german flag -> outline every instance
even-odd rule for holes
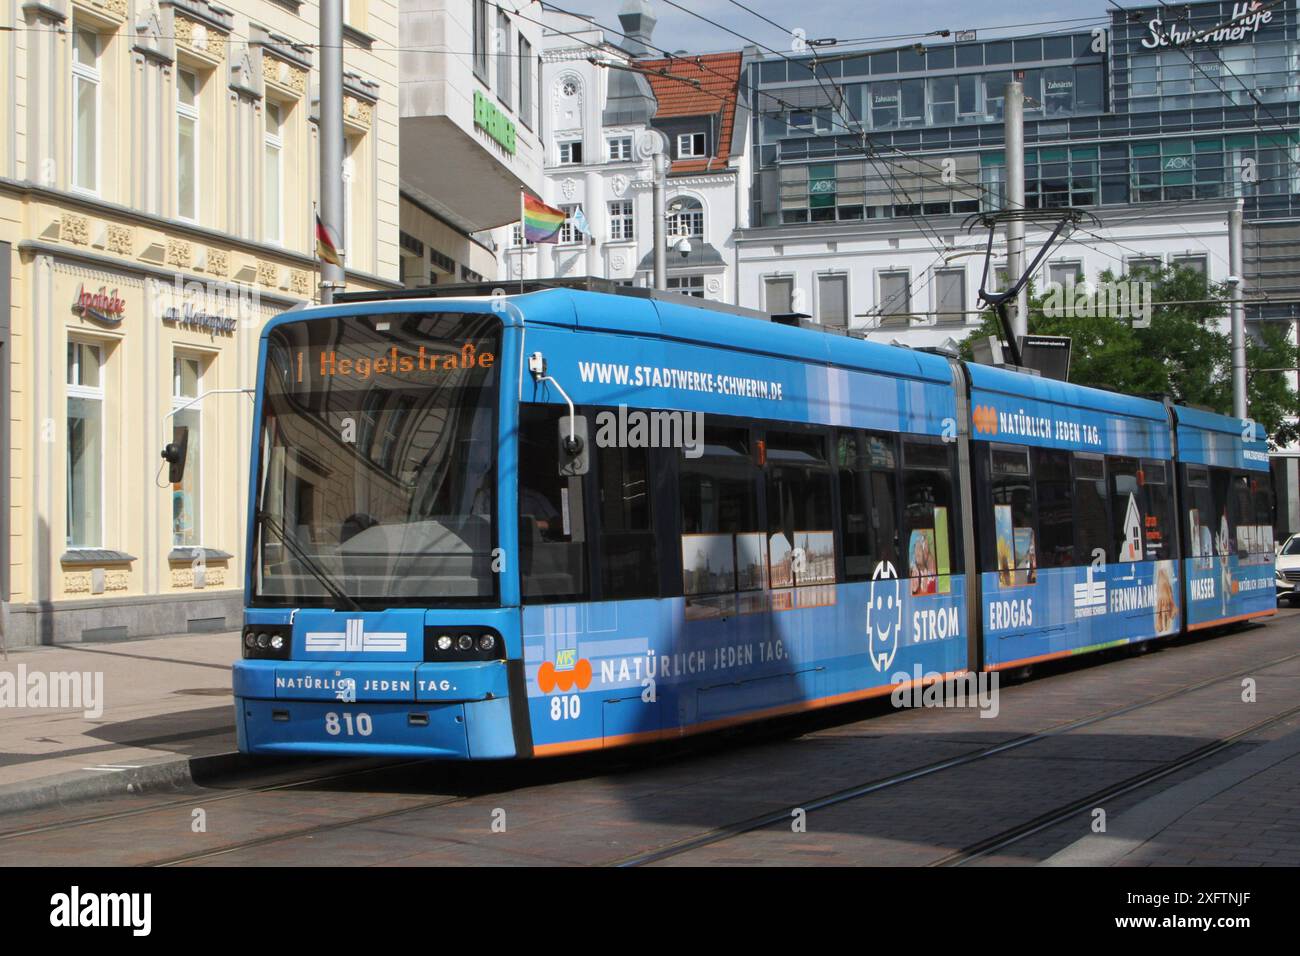
[[[315,217],[316,227],[316,252],[319,259],[342,268],[342,263],[337,250],[326,227],[317,213]]]

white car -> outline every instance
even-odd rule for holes
[[[1300,534],[1292,534],[1279,547],[1275,561],[1275,582],[1277,595],[1279,602],[1293,603],[1300,599]]]

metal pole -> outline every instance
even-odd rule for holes
[[[1248,413],[1244,308],[1243,299],[1243,217],[1242,202],[1238,200],[1236,207],[1229,212],[1229,267],[1231,275],[1227,278],[1231,289],[1231,304],[1230,309],[1231,331],[1233,415],[1240,419],[1247,419]]]
[[[1004,111],[1006,174],[1004,210],[1023,209],[1025,200],[1023,102],[1023,85],[1013,81],[1005,86]],[[1007,222],[1008,280],[1013,283],[1019,279],[1025,269],[1025,223],[1019,219]],[[1027,286],[1020,291],[1010,317],[1014,336],[1021,337],[1027,335],[1028,295]]]
[[[667,162],[664,149],[660,148],[653,155],[653,203],[654,289],[659,290],[666,290],[667,251],[666,246],[666,192]]]
[[[319,102],[321,219],[326,228],[339,239],[340,255],[352,237],[343,234],[343,97],[342,0],[320,0],[320,93]],[[322,304],[332,303],[335,288],[343,288],[345,274],[341,267],[321,260],[320,267],[320,291]]]

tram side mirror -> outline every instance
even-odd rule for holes
[[[574,416],[563,416],[558,420],[559,475],[563,477],[584,476],[588,472],[590,460],[586,416]]]
[[[176,425],[173,432],[173,441],[165,446],[161,456],[168,464],[168,483],[173,484],[179,484],[183,479],[186,461],[188,438],[188,427]]]

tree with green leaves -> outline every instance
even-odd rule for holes
[[[1028,329],[1031,334],[1070,336],[1072,343],[1070,381],[1139,396],[1168,395],[1175,400],[1231,415],[1231,341],[1224,321],[1230,292],[1225,284],[1208,282],[1196,269],[1169,267],[1160,271],[1139,269],[1118,279],[1109,270],[1099,275],[1099,283],[1150,282],[1150,326],[1134,322],[1133,314],[1114,315],[1094,287],[1077,280],[1071,309],[1062,309],[1063,295],[1056,289],[1043,296],[1030,284]],[[1297,368],[1300,354],[1291,339],[1287,323],[1253,324],[1247,336],[1248,399],[1250,416],[1265,427],[1275,447],[1300,439],[1300,398],[1284,373],[1263,370]],[[975,332],[960,344],[962,358],[971,359],[973,340],[993,335],[1003,338],[1002,326],[993,310],[987,310]]]

